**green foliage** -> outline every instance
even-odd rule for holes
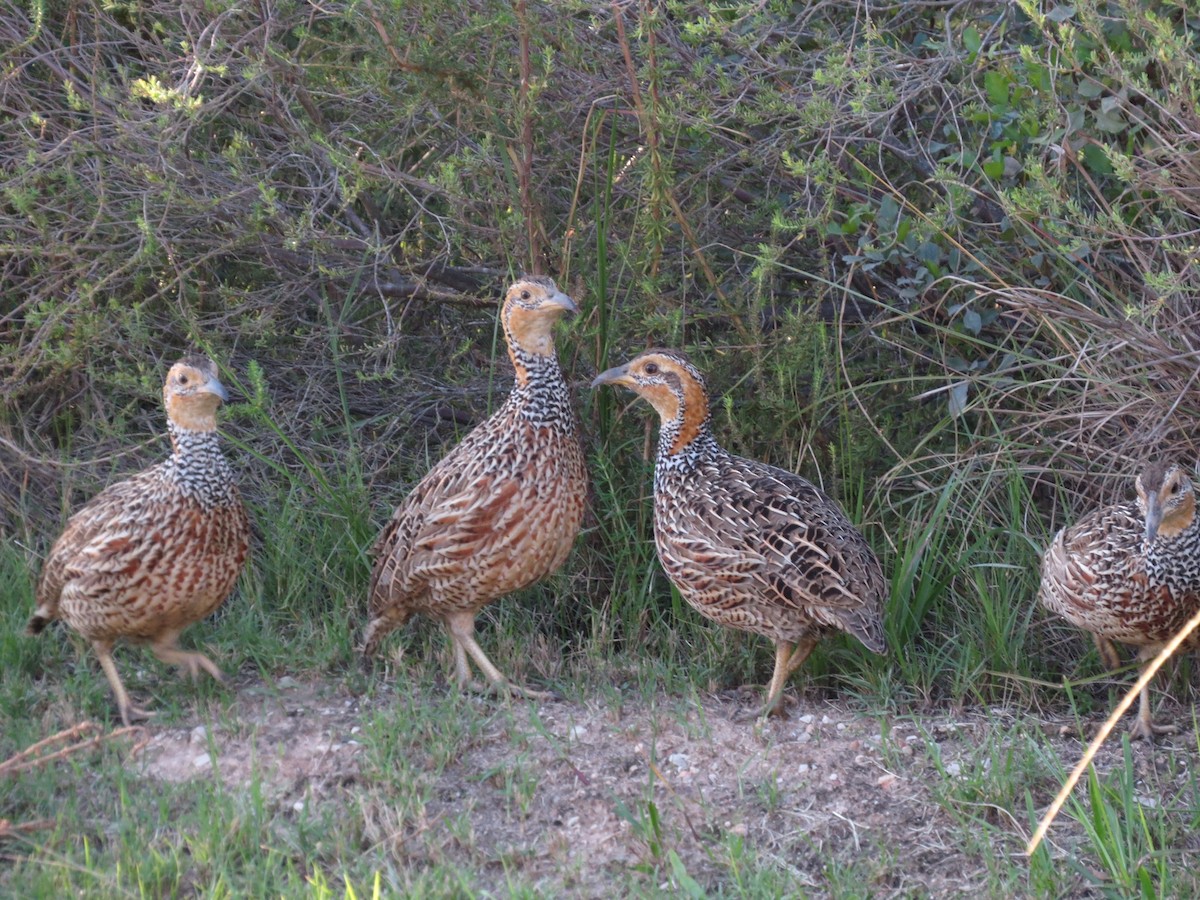
[[[1196,458],[1200,199],[1194,98],[1200,95],[1197,31],[1185,5],[1136,0],[882,5],[670,2],[636,5],[397,2],[276,4],[268,12],[214,0],[199,18],[166,3],[0,4],[6,110],[0,128],[0,594],[0,708],[8,749],[37,739],[40,723],[110,708],[81,642],[20,639],[38,558],[69,513],[105,484],[163,454],[159,380],[175,355],[197,347],[213,355],[239,396],[223,421],[258,531],[253,564],[221,618],[194,630],[234,666],[262,673],[348,671],[361,624],[368,549],[384,517],[431,464],[504,396],[508,375],[491,308],[514,271],[550,270],[581,304],[582,315],[559,340],[589,436],[595,519],[563,573],[484,615],[480,632],[528,672],[619,703],[622,690],[689,696],[702,686],[762,681],[771,666],[767,642],[710,627],[671,591],[654,558],[649,502],[653,437],[646,410],[611,391],[586,392],[591,374],[655,343],[686,348],[710,377],[718,436],[732,450],[800,472],[836,497],[870,538],[891,577],[885,660],[846,642],[826,642],[801,675],[805,690],[857,690],[876,705],[1076,702],[1043,687],[1095,665],[1082,640],[1035,609],[1037,550],[1083,507],[1129,495],[1128,474],[1148,455]],[[1101,786],[1080,811],[1103,869],[1123,894],[1171,886],[1160,859],[1176,837],[1132,822],[1140,808]],[[254,852],[262,814],[220,794],[211,809],[185,807],[201,835],[193,851],[215,871]],[[372,753],[419,805],[428,781],[404,756],[423,740],[453,744],[414,708],[411,734],[373,725]],[[343,893],[342,880],[272,857],[261,885],[206,883],[214,891]],[[444,636],[420,626],[397,638],[392,662],[408,675],[441,671]],[[652,824],[653,797],[628,819],[644,836],[657,873],[693,895],[695,880]],[[792,891],[790,878],[751,864],[735,840],[728,847],[731,892]],[[143,872],[150,892],[183,892],[184,841],[175,834]],[[151,670],[127,677],[175,720],[198,693]],[[1004,776],[950,802],[995,802],[1005,785],[1037,782],[1007,756],[988,755]],[[116,890],[109,874],[78,874],[45,890]],[[413,886],[464,893],[457,873],[433,866]],[[249,823],[222,858],[214,823],[236,816]],[[1065,890],[1048,859],[1031,866],[1033,890]],[[348,875],[346,896],[366,896],[378,867]],[[506,785],[518,814],[532,783],[515,772]],[[830,866],[836,888],[860,873]]]

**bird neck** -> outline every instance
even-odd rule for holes
[[[233,473],[220,449],[216,429],[191,430],[173,421],[169,421],[168,426],[173,452],[166,465],[167,477],[186,495],[196,500],[206,509],[229,504],[236,498]]]
[[[1161,528],[1155,539],[1145,549],[1145,562],[1147,575],[1152,583],[1166,585],[1174,592],[1195,593],[1200,592],[1200,566],[1196,562],[1200,557],[1200,518],[1194,516],[1186,526],[1173,532],[1164,532]]]
[[[689,416],[689,407],[682,406],[677,415],[661,427],[658,444],[656,470],[673,471],[691,471],[702,461],[722,451],[711,430],[711,417],[705,406],[703,418],[697,415]]]
[[[555,421],[573,421],[568,387],[553,349],[548,353],[531,353],[517,345],[510,345],[510,356],[514,365],[516,380],[508,402],[524,418],[537,427]]]

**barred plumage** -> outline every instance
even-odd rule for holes
[[[763,713],[777,712],[785,681],[804,661],[821,635],[831,630],[847,631],[876,653],[886,651],[882,617],[887,588],[879,562],[865,540],[833,500],[800,476],[762,463],[732,455],[719,446],[711,431],[708,394],[701,374],[681,352],[655,349],[599,375],[592,384],[623,384],[651,403],[662,417],[654,479],[654,525],[659,560],[686,601],[716,623],[765,635],[776,643],[776,662]]]
[[[370,621],[366,631],[364,654],[374,655],[382,638],[417,612],[443,621],[454,648],[456,675],[460,686],[478,688],[471,680],[468,654],[495,689],[510,689],[530,697],[550,696],[511,685],[480,648],[473,636],[475,616],[481,607],[504,595],[533,584],[563,565],[581,525],[587,497],[585,460],[567,386],[556,358],[552,330],[557,321],[576,306],[549,278],[528,276],[509,287],[500,315],[517,381],[504,405],[435,465],[399,506],[373,548],[375,560],[369,591]]]
[[[124,723],[150,713],[132,705],[112,661],[112,646],[118,638],[150,643],[155,655],[196,677],[201,669],[220,679],[220,670],[204,654],[179,650],[176,640],[184,628],[214,611],[231,592],[249,554],[249,522],[235,484],[233,472],[218,447],[215,410],[227,396],[212,362],[202,356],[179,360],[168,373],[163,391],[173,452],[167,460],[103,490],[70,518],[43,565],[36,593],[36,609],[27,630],[35,635],[54,619],[60,619],[91,642],[113,690]]]
[[[1160,649],[1200,607],[1200,525],[1195,514],[1196,503],[1192,482],[1179,466],[1167,463],[1149,464],[1136,478],[1137,500],[1095,510],[1074,525],[1059,531],[1043,557],[1039,601],[1048,609],[1092,634],[1105,665],[1115,669],[1121,662],[1113,641],[1138,647],[1138,661],[1153,659]],[[1176,726],[1153,723],[1148,688],[1141,692],[1138,716],[1131,730],[1132,737],[1152,740],[1155,733],[1173,732]]]

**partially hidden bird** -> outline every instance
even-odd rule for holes
[[[702,375],[681,351],[655,349],[600,374],[592,385],[615,384],[629,388],[656,408],[661,420],[654,474],[654,531],[659,562],[684,599],[705,617],[722,625],[763,635],[775,643],[775,663],[762,714],[783,713],[782,696],[788,677],[800,667],[823,635],[836,630],[849,633],[874,652],[886,652],[882,610],[889,590],[876,554],[832,498],[798,475],[760,462],[733,455],[719,445],[712,431],[709,395]]]
[[[531,585],[557,570],[566,560],[584,518],[588,492],[585,459],[568,387],[557,358],[552,330],[563,315],[577,311],[574,302],[546,276],[524,276],[508,288],[499,315],[516,379],[507,400],[491,417],[471,431],[422,478],[395,511],[374,545],[364,655],[375,655],[383,638],[418,612],[443,623],[452,644],[458,686],[478,691],[509,691],[538,700],[552,696],[510,682],[484,652],[474,637],[474,621],[481,608],[501,597]],[[468,658],[482,673],[488,683],[474,682]]]
[[[1144,667],[1200,608],[1200,529],[1192,481],[1180,466],[1165,461],[1145,464],[1135,480],[1136,500],[1094,509],[1075,524],[1058,531],[1043,557],[1038,598],[1043,606],[1092,635],[1104,665],[1112,670],[1122,664],[1114,642],[1138,647],[1137,658]],[[1131,737],[1151,741],[1156,734],[1177,732],[1177,726],[1153,722],[1148,686],[1140,693],[1138,714],[1131,728]]]
[[[113,691],[123,723],[152,714],[132,703],[113,664],[113,646],[120,639],[149,644],[155,656],[197,678],[201,669],[220,681],[221,671],[205,654],[179,649],[177,641],[183,629],[214,612],[231,594],[249,554],[250,524],[231,469],[218,444],[216,411],[228,397],[212,360],[192,355],[171,366],[162,389],[172,449],[170,458],[127,479],[110,485],[73,514],[47,556],[36,589],[36,607],[26,631],[36,635],[57,618],[90,641]]]

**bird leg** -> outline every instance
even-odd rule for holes
[[[1093,634],[1094,642],[1101,658],[1102,662],[1106,669],[1113,670],[1120,668],[1122,664],[1121,658],[1112,641],[1105,637],[1098,634]]]
[[[497,693],[514,693],[527,699],[550,700],[555,698],[552,693],[535,691],[510,682],[489,659],[474,638],[474,614],[470,612],[460,612],[447,617],[445,623],[455,647],[456,675],[460,687],[478,692]],[[481,685],[470,679],[470,669],[466,657],[467,653],[488,680],[489,685]]]
[[[773,675],[767,690],[767,697],[762,714],[763,719],[772,715],[785,716],[786,712],[782,700],[782,693],[787,680],[805,661],[818,642],[816,637],[806,636],[795,644],[781,640],[776,642],[775,665]]]
[[[1132,740],[1142,739],[1148,744],[1153,743],[1156,734],[1178,734],[1178,726],[1171,724],[1154,724],[1151,712],[1150,690],[1148,685],[1140,692],[1138,716],[1130,730],[1130,735]],[[1142,648],[1138,655],[1138,659],[1143,663],[1143,672],[1146,664],[1157,655],[1160,647],[1156,645]]]
[[[153,713],[132,704],[117,672],[112,655],[112,642],[95,640],[92,643],[100,663],[114,693],[123,724],[129,728],[132,719],[143,719],[151,717]]]
[[[220,669],[202,653],[185,651],[176,646],[177,634],[169,634],[155,640],[150,647],[157,658],[166,663],[177,666],[184,670],[192,680],[197,680],[201,668],[219,682],[223,682],[224,678]]]

